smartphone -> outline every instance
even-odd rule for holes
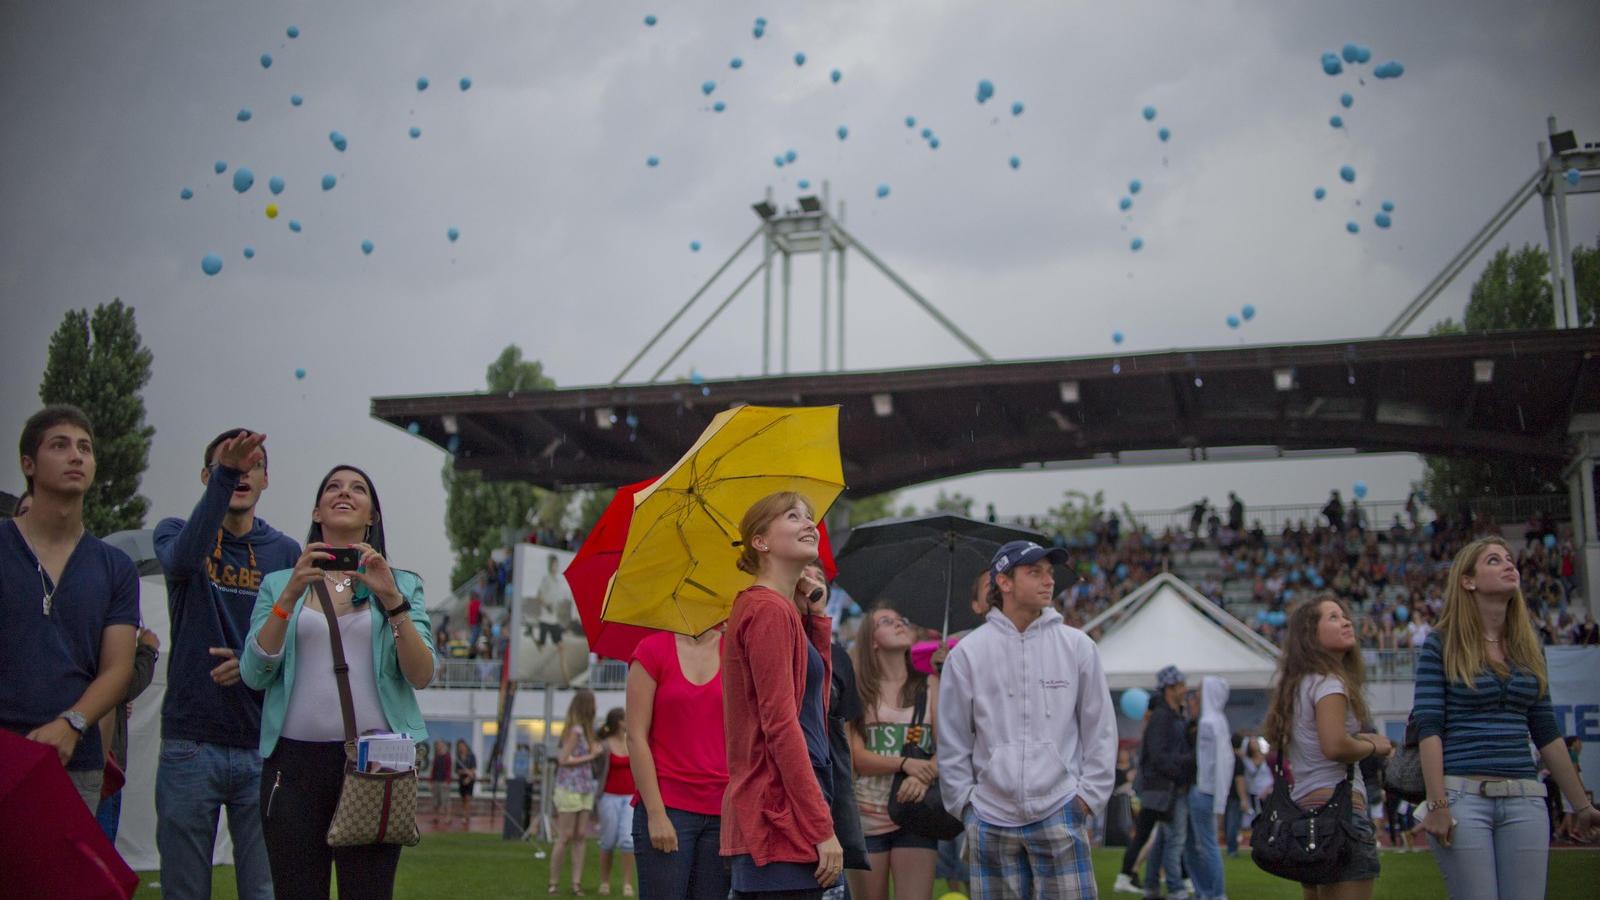
[[[351,547],[344,548],[326,548],[322,551],[330,554],[334,557],[330,560],[324,560],[320,562],[319,568],[330,571],[355,571],[359,566],[362,553],[359,548]]]

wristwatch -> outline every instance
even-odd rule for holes
[[[1424,805],[1427,812],[1431,812],[1441,809],[1447,809],[1451,804],[1451,800],[1447,797],[1442,801],[1437,803],[1431,799],[1425,801]]]
[[[88,724],[86,718],[80,713],[74,710],[68,710],[58,715],[58,718],[66,720],[71,728],[80,735],[84,732]]]

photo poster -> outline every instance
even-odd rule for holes
[[[1551,646],[1545,647],[1552,707],[1558,728],[1564,736],[1576,736],[1583,742],[1579,764],[1585,783],[1593,794],[1600,785],[1600,646]]]

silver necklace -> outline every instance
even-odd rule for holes
[[[43,594],[42,605],[43,614],[47,617],[51,616],[54,595],[59,588],[59,581],[54,590],[48,588],[45,574],[43,571],[42,564],[36,563],[36,568],[39,574],[40,581]]]
[[[331,582],[336,593],[341,593],[347,589],[351,583],[352,578],[348,576],[341,580]]]

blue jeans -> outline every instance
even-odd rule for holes
[[[1549,822],[1544,797],[1489,798],[1453,790],[1446,790],[1456,823],[1450,848],[1441,847],[1430,834],[1429,840],[1434,856],[1442,872],[1449,895],[1454,900],[1494,900],[1498,898],[1545,897],[1549,841]]]
[[[1213,796],[1192,790],[1188,796],[1189,825],[1184,858],[1200,900],[1212,900],[1224,895],[1224,879],[1222,862],[1218,845]]]
[[[273,900],[273,887],[262,828],[259,789],[262,761],[256,750],[185,740],[163,739],[156,781],[157,845],[160,856],[162,895],[173,900],[204,900],[211,897],[212,859],[220,809],[226,805],[234,858],[237,892],[241,900]]]
[[[1241,826],[1243,811],[1237,792],[1230,790],[1224,812],[1224,830],[1227,852],[1230,856],[1237,855],[1238,849],[1238,840]]]
[[[1189,815],[1189,796],[1187,791],[1174,793],[1167,820],[1158,825],[1157,845],[1160,849],[1159,854],[1154,846],[1147,859],[1144,887],[1147,896],[1154,896],[1160,893],[1160,875],[1165,871],[1167,896],[1183,893],[1182,857],[1187,838]]]
[[[116,839],[119,825],[122,796],[120,789],[118,792],[101,800],[96,811],[96,819],[107,838],[114,844]]]
[[[672,853],[664,853],[654,848],[650,841],[647,810],[641,802],[633,811],[633,839],[637,881],[640,900],[726,900],[731,889],[731,874],[720,855],[720,816],[704,815],[666,807],[666,813],[677,834],[678,850]]]

